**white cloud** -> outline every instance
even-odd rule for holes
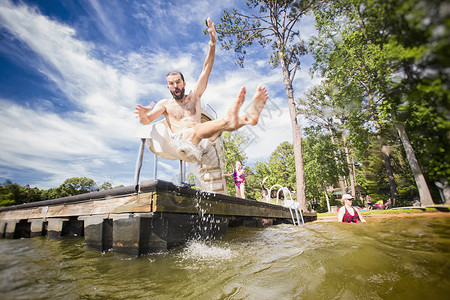
[[[137,124],[131,108],[136,102],[136,98],[146,93],[151,86],[143,84],[134,77],[120,72],[111,65],[107,65],[93,58],[90,53],[93,46],[76,38],[74,30],[66,26],[41,15],[35,10],[22,5],[17,7],[5,1],[0,7],[0,18],[2,25],[41,57],[43,63],[40,70],[50,78],[80,110],[60,116],[52,112],[25,108],[5,100],[1,100],[0,122],[2,123],[2,144],[0,149],[2,154],[2,164],[18,168],[22,166],[50,174],[57,174],[63,178],[67,175],[80,176],[87,173],[92,174],[96,165],[91,162],[73,162],[74,159],[92,158],[97,162],[107,163],[125,161],[124,154],[116,148],[129,144],[133,139]]]
[[[99,139],[90,125],[82,120],[68,121],[53,113],[37,111],[22,107],[8,101],[0,100],[0,128],[1,126],[0,139],[4,142],[0,143],[0,165],[5,165],[19,169],[25,167],[45,173],[58,175],[60,182],[56,186],[62,183],[61,178],[75,177],[81,174],[92,173],[88,169],[107,163],[120,159],[121,153],[108,145],[107,138]],[[33,182],[29,184],[38,184]]]
[[[288,141],[292,143],[292,128],[287,105],[283,98],[274,98],[269,100],[263,110],[259,121],[257,125],[253,127],[247,127],[242,130],[247,133],[250,138],[251,142],[245,150],[249,161],[249,163],[266,160],[281,142]]]
[[[22,5],[14,5],[7,1],[0,1],[0,25],[5,28],[21,42],[38,55],[38,59],[32,63],[55,84],[77,108],[77,112],[69,112],[59,115],[47,109],[52,107],[46,104],[37,110],[32,98],[25,107],[0,98],[1,153],[0,164],[16,169],[27,168],[48,174],[48,178],[43,178],[38,182],[28,182],[42,188],[57,187],[68,177],[85,176],[97,180],[111,181],[114,185],[131,183],[138,146],[135,134],[139,125],[133,113],[133,106],[138,103],[145,105],[169,96],[164,79],[168,70],[181,70],[186,77],[188,90],[193,88],[200,73],[207,49],[209,37],[198,32],[198,40],[187,44],[181,48],[168,50],[162,45],[152,45],[151,52],[142,50],[126,53],[102,53],[107,57],[102,61],[96,57],[97,45],[84,41],[73,28],[42,15],[38,10]],[[250,162],[265,159],[284,140],[292,141],[292,134],[282,78],[281,71],[270,69],[265,58],[268,50],[262,50],[256,47],[250,50],[244,70],[234,65],[234,53],[220,50],[218,46],[215,65],[207,89],[202,98],[203,104],[210,104],[220,117],[224,116],[242,86],[247,87],[247,99],[243,109],[249,104],[258,85],[267,85],[270,99],[258,126],[251,128],[258,138],[246,149]],[[170,10],[174,14],[180,13],[180,22],[202,22],[209,14],[216,22],[225,4],[218,5],[201,0]],[[160,179],[171,180],[178,172],[176,163],[160,161]],[[91,0],[105,33],[112,20],[112,15],[102,10],[97,1]],[[141,4],[146,7],[142,14],[137,13],[135,17],[155,26],[158,22],[149,19],[145,10],[154,9],[167,20],[167,11],[160,10],[162,4],[157,7]],[[304,90],[312,83],[305,71],[298,71],[295,89]],[[168,36],[172,27],[163,24],[154,30],[165,30]],[[120,32],[115,28],[111,28],[115,35],[114,40],[118,41]],[[51,99],[39,99],[42,104],[51,103]],[[184,14],[188,6],[194,15]],[[112,170],[112,166],[123,169]]]

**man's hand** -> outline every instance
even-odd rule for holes
[[[155,105],[155,104],[153,101],[148,107],[140,106],[142,105],[137,105],[135,108],[135,114],[137,114],[140,120],[141,124],[142,124],[146,125],[150,123],[149,120],[147,113],[151,111]]]
[[[207,22],[208,30],[208,31],[210,35],[211,43],[214,44],[216,43],[217,39],[217,33],[214,24],[208,16]]]

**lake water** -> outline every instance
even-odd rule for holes
[[[290,225],[279,225],[266,228],[230,228],[225,238],[215,241],[193,241],[182,247],[163,253],[136,258],[127,257],[110,252],[102,254],[85,246],[82,238],[49,239],[44,237],[40,238],[13,240],[0,240],[0,299],[450,299],[450,217],[419,217],[406,218],[368,219],[368,223],[348,224],[333,222],[316,222],[297,227]]]

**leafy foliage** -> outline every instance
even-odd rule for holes
[[[9,180],[7,180],[2,184],[0,184],[0,206],[7,206],[38,201],[40,200],[40,196],[41,192],[38,188],[32,188],[28,185],[23,187],[17,184],[13,183]]]
[[[343,124],[350,132],[351,143],[356,149],[361,161],[366,157],[375,157],[374,149],[364,145],[372,145],[374,132],[384,146],[389,145],[391,157],[394,161],[395,181],[401,185],[400,194],[411,194],[410,181],[411,172],[405,176],[404,167],[399,168],[397,162],[408,161],[415,176],[421,176],[421,170],[416,166],[421,165],[429,183],[436,180],[443,182],[450,177],[448,132],[450,132],[448,96],[448,75],[449,13],[443,1],[423,1],[409,0],[401,1],[379,0],[341,0],[329,1],[320,9],[315,11],[317,27],[319,34],[311,46],[315,59],[314,69],[327,78],[327,83],[332,87],[336,109],[344,112]],[[378,191],[383,191],[385,180],[380,180],[383,176],[378,170]],[[402,141],[390,135],[394,127],[399,131]],[[418,164],[412,151],[403,152],[401,146],[416,150]]]
[[[108,189],[112,188],[111,183],[107,182],[103,183],[99,190],[94,180],[84,177],[73,177],[65,180],[63,184],[56,188],[51,188],[47,190],[41,190],[36,187],[32,188],[29,185],[23,186],[13,183],[9,180],[7,180],[2,184],[0,184],[0,206],[8,206],[39,201],[43,200],[54,199],[70,196],[86,193],[94,191]]]
[[[258,178],[262,181],[264,178],[268,177],[265,183],[265,187],[268,188],[276,184],[279,184],[285,187],[295,190],[296,185],[295,168],[294,154],[293,145],[287,141],[281,143],[272,153],[268,161],[266,162],[257,162],[255,165],[255,173]]]

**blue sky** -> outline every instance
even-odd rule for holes
[[[114,185],[133,185],[136,159],[140,141],[136,134],[141,126],[134,114],[134,106],[171,97],[165,85],[165,75],[171,70],[180,70],[185,76],[188,90],[192,89],[200,73],[208,46],[209,36],[202,33],[207,16],[218,23],[223,10],[243,6],[244,1],[180,1],[88,0],[72,1],[66,0],[20,1],[0,0],[0,181],[8,179],[15,183],[46,189],[59,186],[69,177],[88,177],[99,183],[110,182]],[[253,138],[246,150],[249,165],[266,159],[282,141],[293,142],[281,69],[271,69],[267,62],[271,51],[256,46],[249,49],[244,68],[237,67],[234,53],[217,47],[215,62],[207,89],[202,98],[203,106],[209,105],[222,117],[242,86],[246,86],[249,100],[258,85],[267,85],[270,98],[263,113],[261,122],[256,127],[243,129]],[[299,96],[319,80],[310,78],[309,71],[311,59],[305,56],[302,68],[297,74],[294,84],[295,96]],[[161,159],[158,167],[160,179],[174,181],[178,170],[178,162]],[[146,149],[141,180],[153,178],[153,155]],[[313,18],[309,16],[302,21],[301,32],[307,40],[314,32]]]

